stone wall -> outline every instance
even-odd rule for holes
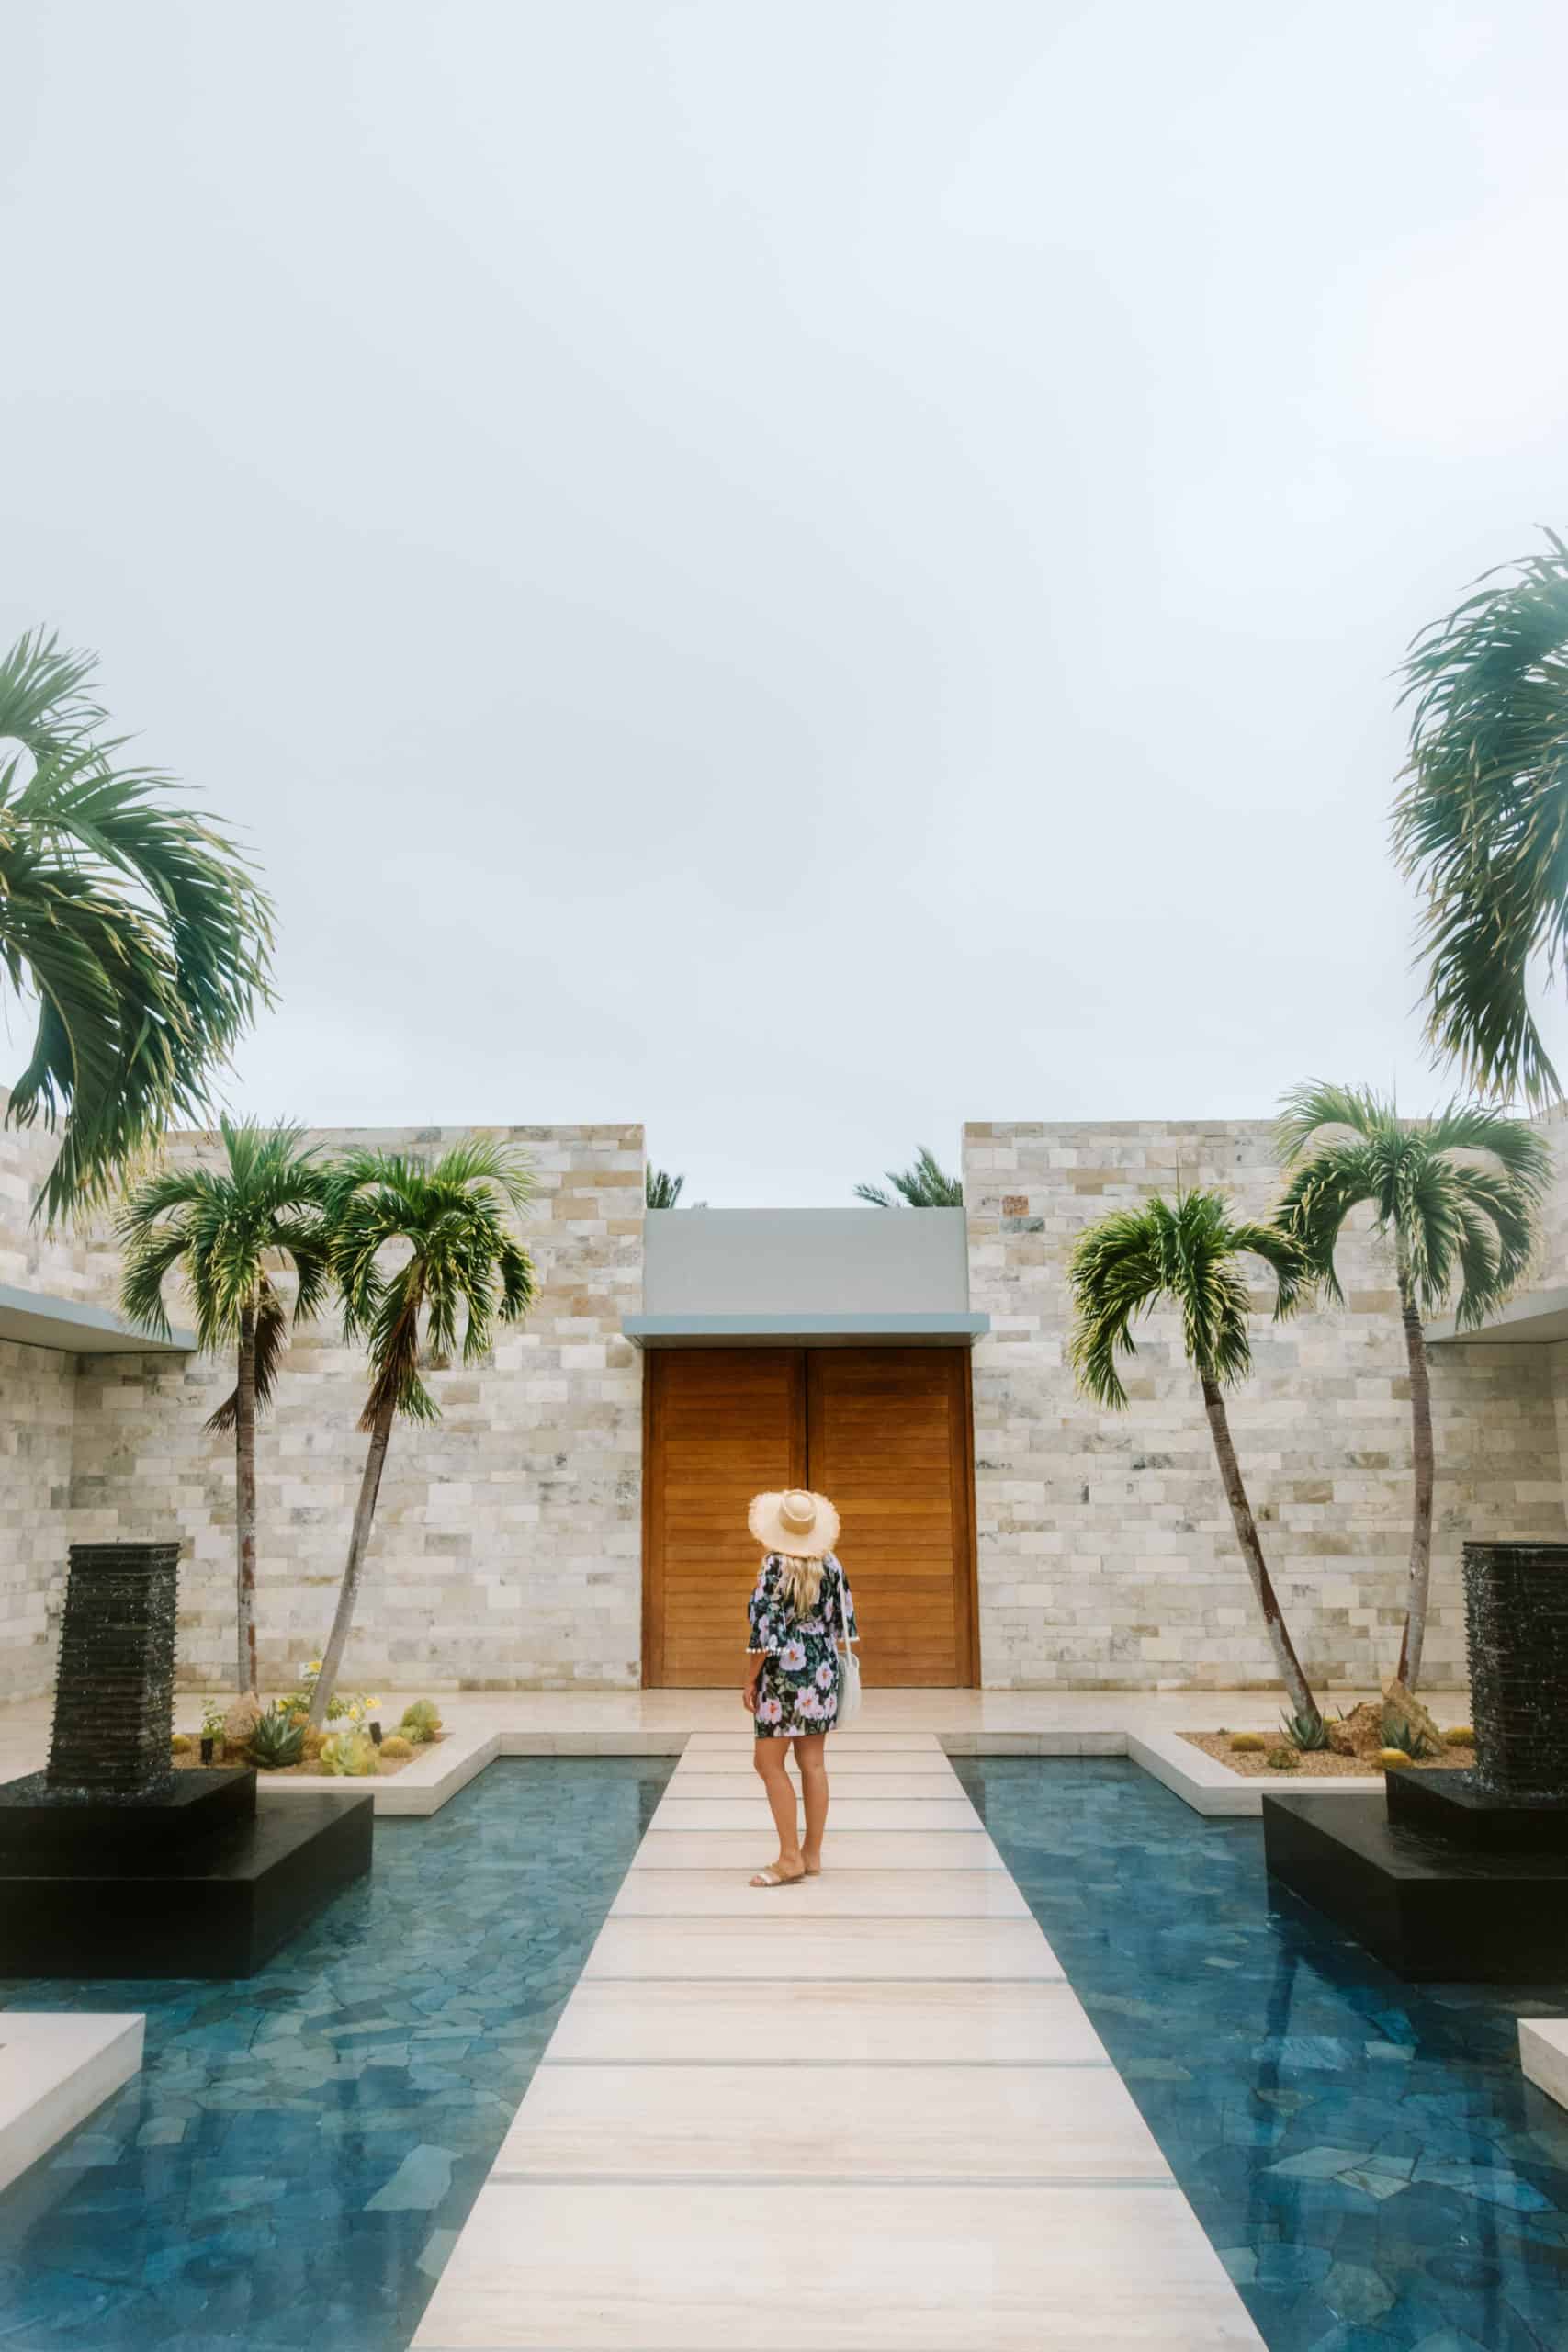
[[[431,1374],[443,1419],[428,1429],[400,1422],[392,1437],[345,1677],[363,1687],[619,1689],[637,1685],[640,1645],[640,1360],[620,1334],[620,1317],[641,1305],[642,1130],[637,1126],[487,1128],[531,1154],[540,1201],[524,1229],[540,1280],[540,1298],[524,1327],[502,1332],[489,1362]],[[73,1540],[155,1539],[175,1531],[182,1539],[180,1677],[185,1687],[227,1682],[234,1635],[233,1441],[208,1435],[203,1423],[231,1384],[231,1371],[205,1360],[120,1354],[80,1359],[71,1497]],[[363,1359],[328,1323],[296,1335],[259,1440],[258,1634],[263,1683],[279,1685],[326,1639],[367,1441],[355,1428],[367,1389]],[[473,1129],[328,1130],[315,1141],[437,1151]],[[216,1139],[182,1138],[175,1149],[217,1158]]]
[[[62,1599],[66,1568],[76,1359],[67,1354],[0,1341],[0,1701],[33,1696],[50,1688],[52,1670],[51,1641]]]
[[[1203,1414],[1173,1316],[1152,1317],[1126,1369],[1130,1410],[1109,1414],[1077,1397],[1064,1354],[1070,1319],[1065,1271],[1072,1238],[1086,1222],[1175,1183],[1229,1187],[1243,1214],[1265,1214],[1279,1191],[1269,1123],[1140,1122],[1100,1125],[976,1124],[964,1130],[972,1306],[994,1319],[974,1363],[979,1569],[984,1681],[997,1688],[1233,1686],[1273,1682],[1273,1665],[1231,1528]],[[1234,1432],[1272,1571],[1308,1672],[1325,1685],[1367,1684],[1393,1669],[1402,1619],[1410,1508],[1409,1385],[1391,1271],[1366,1231],[1348,1233],[1339,1257],[1347,1309],[1254,1325],[1255,1378],[1232,1399]],[[1426,1679],[1435,1688],[1463,1683],[1463,1613],[1458,1576],[1461,1543],[1468,1536],[1564,1536],[1551,1351],[1540,1347],[1470,1345],[1433,1351],[1433,1403],[1438,1476]]]

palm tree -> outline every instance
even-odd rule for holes
[[[178,1267],[194,1306],[198,1342],[209,1353],[235,1351],[236,1387],[205,1424],[211,1432],[234,1432],[236,1466],[237,1632],[236,1681],[239,1691],[255,1690],[256,1419],[274,1393],[291,1315],[272,1277],[280,1261],[292,1265],[297,1283],[291,1320],[309,1321],[331,1293],[331,1261],[324,1213],[325,1174],[294,1126],[220,1122],[227,1169],[190,1166],[164,1170],[137,1186],[116,1220],[122,1250],[120,1301],[129,1318],[162,1338],[170,1336],[162,1292],[166,1277]]]
[[[1417,634],[1402,665],[1403,700],[1413,705],[1406,779],[1393,811],[1395,849],[1403,869],[1426,886],[1420,938],[1426,965],[1429,1037],[1439,1053],[1457,1061],[1466,1082],[1488,1096],[1541,1101],[1559,1093],[1558,1079],[1528,1001],[1528,967],[1538,956],[1553,974],[1568,948],[1568,544],[1548,530],[1548,550],[1483,574],[1469,599]]]
[[[8,1120],[62,1128],[61,1146],[38,1204],[48,1220],[106,1197],[115,1178],[173,1122],[205,1119],[213,1075],[268,991],[272,907],[232,842],[197,810],[170,804],[170,780],[156,772],[118,764],[124,740],[100,734],[104,715],[89,694],[96,657],[66,650],[38,630],[22,637],[0,662],[0,968],[15,990],[36,994],[39,1012],[30,1061],[11,1090]]]
[[[929,1147],[919,1147],[913,1167],[904,1171],[886,1170],[893,1193],[865,1182],[854,1187],[856,1198],[885,1209],[896,1206],[901,1202],[912,1207],[962,1206],[963,1201],[962,1181],[944,1173]]]
[[[425,1424],[439,1419],[439,1406],[421,1375],[422,1347],[438,1363],[457,1349],[459,1314],[467,1315],[461,1353],[468,1364],[482,1360],[491,1349],[495,1324],[519,1321],[536,1296],[536,1272],[528,1252],[505,1227],[506,1211],[524,1211],[535,1193],[525,1157],[489,1140],[473,1139],[448,1151],[432,1166],[404,1155],[362,1150],[350,1153],[330,1170],[329,1195],[334,1272],[343,1299],[345,1337],[367,1341],[371,1385],[359,1426],[370,1438],[335,1616],[311,1700],[311,1722],[323,1724],[353,1621],[392,1422],[399,1413]],[[389,1244],[405,1253],[390,1271],[378,1262]]]
[[[1235,1531],[1299,1728],[1316,1727],[1322,1719],[1295,1650],[1270,1578],[1229,1427],[1224,1392],[1245,1378],[1251,1367],[1248,1287],[1237,1261],[1245,1255],[1258,1258],[1273,1275],[1275,1319],[1292,1312],[1302,1294],[1305,1269],[1301,1245],[1279,1226],[1233,1222],[1224,1198],[1216,1192],[1179,1193],[1173,1204],[1156,1193],[1137,1208],[1114,1212],[1080,1234],[1069,1262],[1069,1280],[1076,1317],[1068,1351],[1080,1389],[1102,1406],[1123,1410],[1129,1401],[1115,1360],[1135,1352],[1133,1321],[1168,1301],[1182,1316],[1184,1350],[1198,1380]]]
[[[673,1209],[677,1204],[684,1182],[683,1174],[672,1174],[650,1165],[646,1168],[646,1208],[652,1210]]]
[[[1537,1207],[1552,1172],[1551,1149],[1537,1130],[1480,1104],[1457,1102],[1423,1123],[1402,1123],[1393,1105],[1366,1090],[1314,1082],[1286,1096],[1279,1129],[1280,1158],[1292,1174],[1276,1219],[1301,1242],[1313,1277],[1337,1303],[1343,1299],[1334,1263],[1335,1247],[1348,1214],[1363,1204],[1373,1210],[1373,1231],[1392,1247],[1409,1372],[1413,1423],[1414,1498],[1405,1616],[1397,1678],[1413,1691],[1420,1675],[1429,1585],[1434,1464],[1428,1364],[1423,1320],[1442,1312],[1458,1280],[1457,1327],[1472,1328],[1498,1306],[1525,1272],[1538,1244]]]

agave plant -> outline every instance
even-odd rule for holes
[[[1322,1716],[1314,1712],[1309,1715],[1282,1713],[1280,1720],[1286,1741],[1298,1752],[1319,1752],[1328,1749],[1330,1743],[1327,1726]]]
[[[253,1730],[248,1744],[253,1759],[260,1769],[271,1770],[284,1770],[299,1762],[304,1751],[304,1721],[273,1706],[259,1720]]]

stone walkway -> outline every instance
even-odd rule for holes
[[[833,1804],[823,1877],[770,1894],[747,1888],[745,1875],[773,1851],[745,1725],[694,1733],[426,2312],[415,2352],[739,2352],[771,2342],[850,2352],[1262,2352],[1260,2339],[931,1730],[856,1730],[832,1739]]]

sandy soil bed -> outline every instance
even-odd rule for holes
[[[1187,1732],[1180,1736],[1243,1777],[1260,1777],[1280,1781],[1293,1781],[1304,1778],[1377,1777],[1382,1770],[1374,1759],[1342,1756],[1327,1750],[1300,1755],[1295,1771],[1279,1771],[1268,1764],[1266,1751],[1232,1752],[1226,1734]],[[1438,1757],[1401,1769],[1423,1771],[1463,1769],[1474,1762],[1472,1747],[1446,1747]]]
[[[377,1775],[341,1776],[345,1788],[351,1788],[355,1778],[393,1777],[423,1752],[423,1747],[415,1747],[412,1755],[406,1758],[389,1758],[378,1753]],[[257,1768],[261,1781],[294,1777],[330,1777],[321,1774],[319,1764],[311,1760],[303,1760],[296,1765],[273,1770]],[[189,1752],[171,1758],[175,1771],[198,1769],[200,1765],[199,1748],[195,1745],[193,1736],[193,1746]],[[214,1756],[214,1766],[221,1768],[226,1760],[220,1751]],[[446,1735],[438,1735],[436,1740],[426,1745],[439,1745]],[[242,1757],[231,1760],[242,1764],[246,1760]]]

